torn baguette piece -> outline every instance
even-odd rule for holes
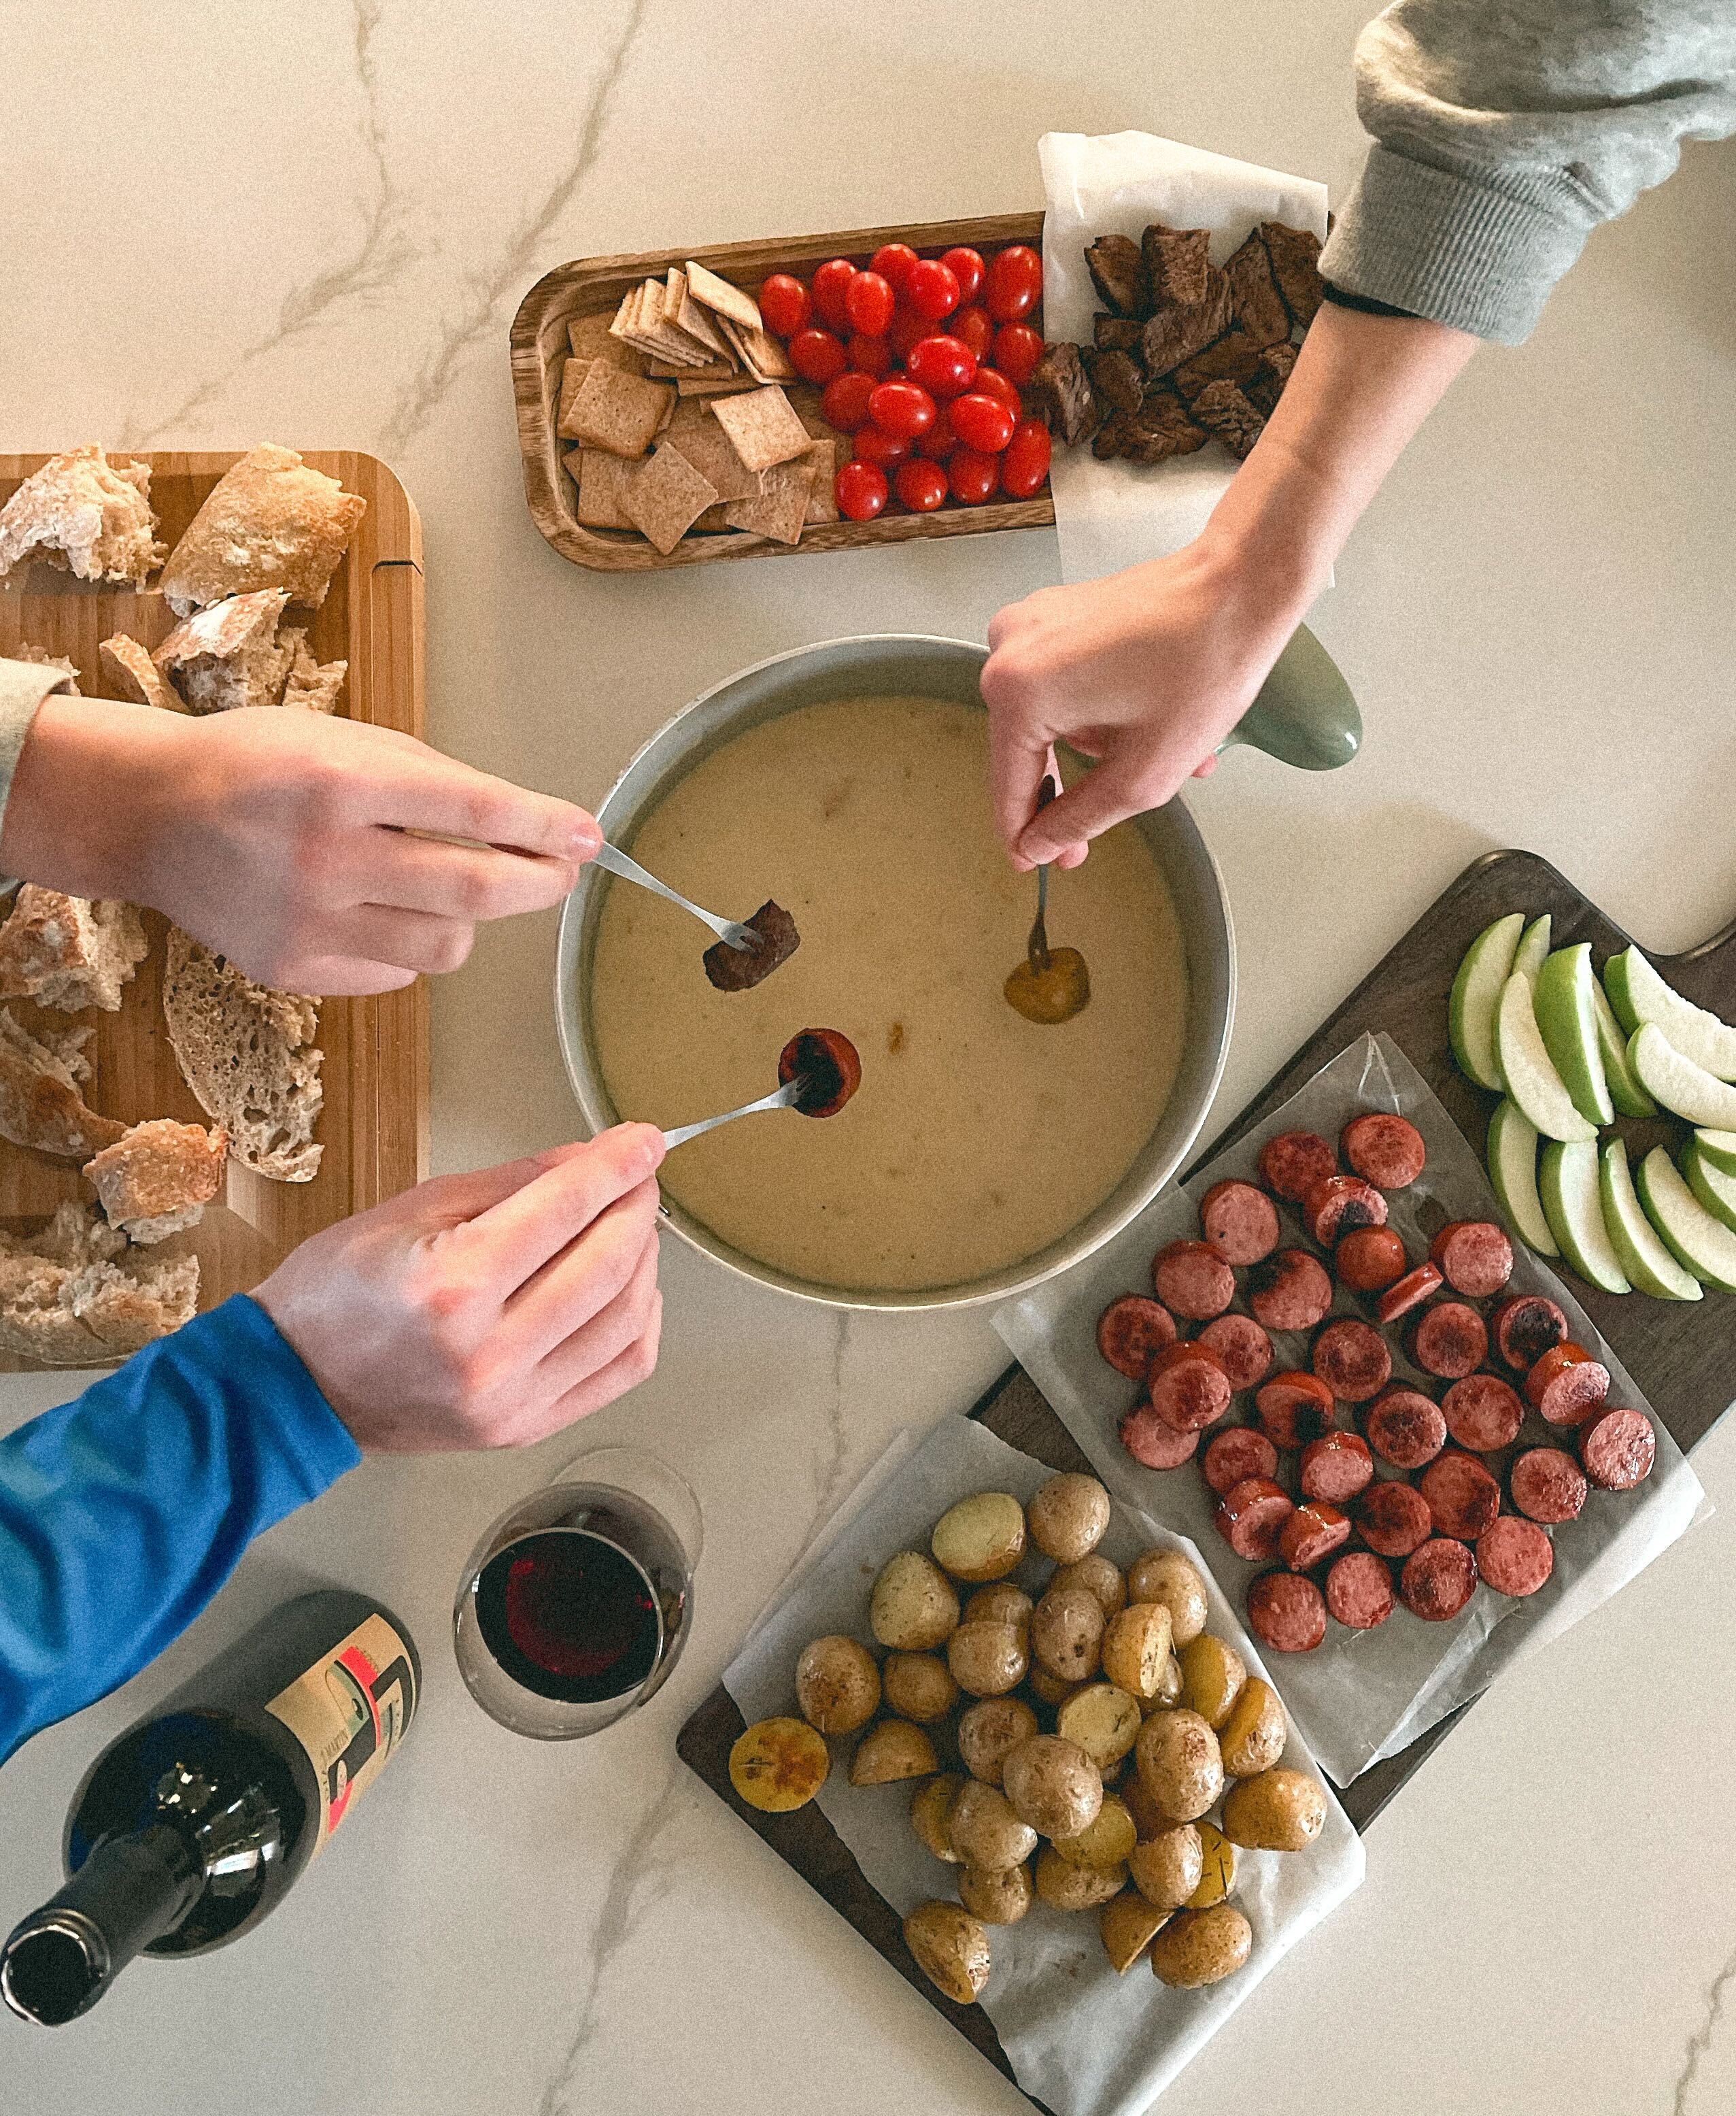
[[[196,1224],[221,1186],[228,1146],[228,1134],[220,1124],[210,1129],[160,1117],[137,1124],[85,1164],[84,1173],[94,1187],[108,1224],[139,1244],[151,1245]]]
[[[156,518],[149,506],[150,466],[140,461],[109,461],[100,447],[85,446],[54,456],[20,485],[0,511],[0,577],[25,562],[42,563],[70,572],[81,580],[143,586],[149,573],[162,561],[165,547],[155,541]]]
[[[264,444],[249,451],[219,479],[171,554],[159,584],[166,602],[182,619],[201,606],[255,591],[282,589],[288,600],[317,608],[367,506],[364,498],[345,492],[338,481],[307,466],[296,451]]]
[[[0,1351],[54,1366],[91,1365],[124,1357],[186,1324],[196,1310],[200,1270],[196,1257],[144,1260],[135,1258],[124,1236],[106,1225],[94,1207],[66,1200],[44,1229],[24,1237],[0,1230]]]
[[[278,588],[237,594],[195,611],[173,630],[153,656],[158,670],[172,683],[193,713],[201,715],[251,706],[276,706],[281,702],[296,652],[294,642],[279,633],[279,621],[289,596],[286,590]]]
[[[34,1151],[83,1162],[123,1135],[126,1127],[88,1108],[80,1091],[80,1083],[89,1079],[91,1067],[83,1051],[92,1030],[43,1030],[34,1036],[22,1026],[7,1006],[0,1005],[0,1137]]]
[[[281,635],[282,643],[292,649],[292,657],[281,703],[284,706],[327,714],[334,713],[341,697],[348,665],[346,659],[327,664],[319,663],[307,644],[305,632],[287,628]]]
[[[188,711],[187,706],[162,674],[143,643],[122,632],[101,642],[99,651],[101,660],[117,683],[124,700],[181,714]]]
[[[0,998],[30,997],[53,1010],[73,1014],[92,1007],[111,1013],[119,1010],[122,990],[147,954],[149,945],[139,912],[131,905],[115,899],[86,899],[27,883],[19,889],[11,913],[0,926]]]

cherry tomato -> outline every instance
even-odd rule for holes
[[[1010,442],[1017,421],[1014,413],[991,396],[972,391],[953,400],[949,408],[953,430],[967,450],[996,455]]]
[[[1015,420],[1022,416],[1024,406],[1017,385],[1004,375],[991,366],[980,365],[970,388],[974,393],[989,397],[1005,408]]]
[[[992,357],[996,369],[1017,384],[1029,383],[1044,352],[1044,341],[1040,334],[1024,323],[1011,323],[1002,325],[994,338]]]
[[[926,335],[912,347],[906,361],[907,375],[939,399],[958,396],[971,386],[978,369],[976,356],[962,341],[945,334]]]
[[[879,384],[870,399],[870,416],[874,425],[885,433],[913,440],[928,430],[935,422],[936,407],[930,393],[908,380],[889,380]]]
[[[844,372],[851,362],[842,342],[831,331],[818,328],[800,329],[790,341],[788,348],[789,358],[797,374],[809,383],[824,388]]]
[[[760,288],[759,303],[765,328],[787,340],[808,324],[812,304],[808,289],[797,279],[787,274],[775,274],[768,278]]]
[[[893,320],[895,305],[895,292],[887,278],[872,270],[855,273],[844,297],[846,310],[852,329],[866,336],[879,337],[884,335]]]
[[[935,424],[916,441],[917,455],[938,463],[945,462],[958,445],[958,438],[953,429],[947,404],[942,402],[938,407]]]
[[[974,301],[982,286],[985,270],[984,260],[980,252],[971,247],[956,247],[945,251],[940,261],[952,271],[958,283],[960,301],[967,303]]]
[[[888,342],[895,360],[901,362],[907,361],[915,345],[933,333],[934,325],[928,319],[901,305],[895,314],[894,320],[888,335]]]
[[[893,483],[898,499],[912,512],[932,512],[940,506],[948,494],[947,475],[938,462],[918,459],[905,462],[897,469]]]
[[[960,447],[953,453],[946,467],[949,490],[953,497],[967,505],[981,505],[994,495],[999,479],[999,461],[996,455],[983,453],[966,447]]]
[[[1040,490],[1049,473],[1051,448],[1049,430],[1040,419],[1028,418],[1017,424],[1001,459],[1001,486],[1008,496],[1017,499],[1030,498]]]
[[[873,255],[868,269],[885,280],[897,294],[902,294],[909,285],[913,269],[919,262],[916,252],[908,245],[896,242],[882,246]]]
[[[849,365],[857,371],[879,380],[891,372],[893,359],[889,341],[884,337],[867,336],[859,332],[852,334],[847,348]]]
[[[860,429],[855,438],[855,458],[886,469],[906,462],[913,453],[913,442],[907,437],[888,433],[870,422]]]
[[[814,307],[823,324],[841,336],[851,328],[845,299],[849,285],[856,275],[856,269],[847,259],[837,258],[821,264],[815,273],[811,290]]]
[[[836,431],[852,434],[869,420],[869,400],[876,386],[874,376],[853,370],[838,376],[825,386],[821,400],[821,414]]]
[[[840,467],[834,479],[834,499],[841,513],[851,520],[870,521],[884,511],[889,498],[889,484],[884,471],[866,461],[854,460]]]
[[[959,305],[960,288],[957,278],[946,264],[935,260],[919,260],[911,269],[905,294],[912,309],[934,322],[950,315]]]
[[[994,325],[986,310],[979,305],[961,309],[950,320],[949,334],[966,344],[976,358],[981,361],[987,356],[994,335]]]
[[[1038,252],[1026,245],[1012,245],[998,253],[987,268],[985,302],[990,315],[997,322],[1017,321],[1027,316],[1036,306],[1042,291],[1042,264]]]

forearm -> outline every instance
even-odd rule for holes
[[[166,840],[176,790],[185,785],[190,722],[151,708],[113,701],[52,696],[39,706],[17,760],[0,830],[0,872],[78,895],[148,901],[147,852]]]

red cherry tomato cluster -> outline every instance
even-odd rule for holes
[[[820,264],[807,286],[789,274],[774,274],[760,288],[765,327],[783,339],[798,376],[822,390],[821,413],[836,431],[853,437],[853,458],[837,472],[834,495],[841,513],[853,521],[873,520],[893,501],[912,513],[931,513],[948,501],[976,507],[997,495],[1026,499],[1041,490],[1049,471],[1049,431],[1042,419],[1026,416],[1020,386],[1031,381],[1044,347],[1037,318],[1043,290],[1041,259],[1028,245],[1010,245],[989,259],[966,246],[926,259],[903,243],[883,245],[864,269],[840,257]]]

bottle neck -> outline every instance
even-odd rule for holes
[[[46,2026],[63,2025],[89,2010],[135,1954],[177,1926],[199,1898],[204,1883],[203,1865],[177,1830],[154,1823],[135,1833],[102,1842],[53,1899],[17,1925],[0,1951],[0,1997],[21,2017]]]

